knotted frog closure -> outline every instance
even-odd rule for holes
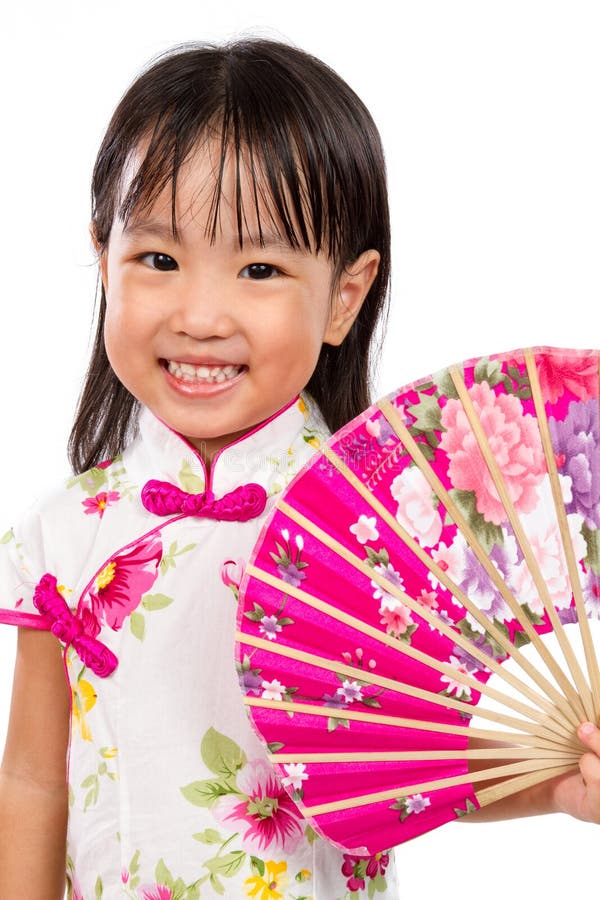
[[[260,515],[265,508],[267,496],[264,488],[259,484],[251,483],[240,486],[218,499],[209,491],[197,494],[187,493],[172,483],[150,479],[143,488],[141,494],[142,503],[148,511],[161,516],[181,514],[230,521],[246,521]]]
[[[118,659],[109,648],[96,639],[100,627],[94,615],[85,608],[80,619],[72,613],[63,597],[58,590],[56,578],[47,572],[40,580],[35,589],[33,599],[34,604],[42,616],[52,623],[50,629],[52,633],[67,645],[72,645],[84,663],[88,667],[98,676],[104,678],[111,674],[118,665]]]

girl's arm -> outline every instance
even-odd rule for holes
[[[578,729],[578,737],[589,750],[580,759],[578,772],[561,776],[538,785],[485,807],[470,815],[462,817],[460,821],[491,821],[558,812],[562,812],[584,821],[600,824],[600,729],[592,726],[584,725]]]
[[[8,732],[0,773],[0,897],[27,900],[62,900],[65,889],[68,795],[66,775],[66,761],[69,731],[70,693],[64,671],[61,647],[55,636],[48,632],[19,627],[16,661]]]

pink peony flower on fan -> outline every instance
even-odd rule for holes
[[[587,401],[598,396],[598,365],[596,357],[591,355],[555,354],[539,356],[537,363],[539,379],[545,402],[555,403],[567,388],[576,398]]]
[[[528,513],[534,509],[538,502],[537,488],[546,471],[544,456],[536,423],[532,416],[524,413],[520,400],[513,395],[505,394],[496,395],[486,382],[473,385],[468,391],[517,512]],[[450,462],[448,473],[454,487],[461,490],[474,492],[477,511],[489,522],[499,525],[507,521],[507,517],[460,401],[451,398],[441,412],[441,423],[444,430],[439,446],[448,454]]]

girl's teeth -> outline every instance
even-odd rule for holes
[[[216,366],[211,367],[205,366],[194,366],[190,364],[168,361],[168,369],[171,374],[178,378],[187,382],[192,382],[221,383],[224,381],[236,376],[241,370],[242,366],[227,365],[222,367]]]

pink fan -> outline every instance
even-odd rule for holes
[[[600,609],[599,352],[541,348],[468,361],[388,395],[336,433],[313,457],[280,497],[254,549],[241,585],[236,654],[245,703],[280,778],[317,832],[352,853],[376,853],[543,780],[575,769],[583,749],[574,732],[581,721],[600,721],[600,677],[595,646]]]

